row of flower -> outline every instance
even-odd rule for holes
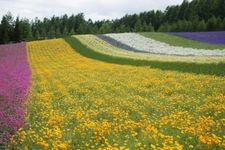
[[[84,57],[74,51],[66,42],[61,39],[52,40],[29,42],[28,45],[29,58],[33,74],[32,85],[28,100],[29,110],[27,114],[27,126],[18,130],[11,140],[11,148],[15,147],[19,149],[120,149],[213,149],[221,149],[225,148],[225,139],[224,135],[225,127],[225,78],[221,77],[205,75],[200,75],[170,71],[164,71],[147,67],[139,67],[106,63]]]
[[[19,44],[1,45],[0,48],[0,145],[7,143],[9,139],[13,133],[18,130],[18,128],[24,124],[24,115],[25,113],[24,104],[28,92],[28,88],[31,74],[27,58],[26,52],[25,43],[17,43]]]
[[[114,40],[118,41],[132,48],[132,50],[134,49],[139,52],[151,53],[156,54],[176,55],[187,56],[225,56],[225,50],[208,50],[202,49],[186,48],[182,47],[172,46],[168,44],[148,38],[136,33],[121,33],[117,34],[105,34],[106,37],[111,38]]]
[[[107,36],[100,36],[102,37],[91,35],[75,35],[77,36],[73,36],[76,38],[85,45],[95,51],[100,53],[112,56],[120,57],[125,58],[138,59],[152,61],[163,61],[170,62],[172,61],[179,62],[206,63],[212,63],[225,62],[225,56],[217,57],[212,57],[207,56],[203,57],[198,56],[192,57],[186,56],[188,57],[182,56],[162,55],[160,55],[147,53],[143,53],[133,52],[135,50],[130,51],[129,52],[128,47],[123,47],[125,46],[120,47],[120,43],[116,42],[116,44],[111,43],[115,41],[116,40],[109,41],[109,39],[106,40],[105,37]]]
[[[208,43],[217,44],[225,44],[225,31],[216,31],[214,32],[170,32],[169,34],[179,35],[180,36],[194,40],[195,40]]]

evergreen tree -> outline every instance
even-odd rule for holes
[[[40,34],[39,30],[36,30],[34,33],[34,38],[37,40],[42,39],[40,38]]]
[[[222,30],[225,30],[225,19],[224,17],[222,24]]]
[[[27,41],[29,41],[33,39],[31,28],[29,21],[30,20],[25,19],[20,21],[22,30],[22,40]]]
[[[111,24],[107,21],[108,22],[103,23],[99,30],[100,32],[100,33],[104,34],[105,33],[110,33],[112,28]]]
[[[142,25],[142,29],[141,32],[145,32],[148,31],[148,26],[145,20]]]
[[[69,33],[71,35],[75,35],[76,34],[73,28],[72,28]]]
[[[154,32],[154,27],[153,27],[151,22],[150,22],[147,28],[147,31],[150,32]]]
[[[38,32],[39,36],[40,39],[40,35],[42,39],[47,39],[47,35],[45,27],[42,27],[41,30],[41,32]]]
[[[66,26],[65,25],[63,32],[63,36],[67,36],[68,35],[68,31]]]
[[[142,26],[141,21],[142,20],[138,19],[135,24],[134,30],[135,32],[139,32],[142,31]]]
[[[21,41],[22,39],[22,28],[21,23],[19,19],[19,17],[16,18],[14,33],[14,40],[17,41]]]
[[[48,33],[48,37],[51,39],[56,37],[54,28],[52,27],[50,27],[50,29]]]
[[[219,16],[217,19],[216,25],[216,29],[214,30],[219,30],[217,31],[222,30],[223,26],[222,28],[223,24],[222,20]]]
[[[0,44],[4,43],[3,42],[2,40],[2,36],[1,33],[2,35],[1,23],[0,24]]]
[[[205,21],[203,20],[201,20],[198,25],[198,31],[205,31],[207,27]]]
[[[10,26],[9,28],[9,23],[6,17],[4,15],[1,22],[1,39],[2,41],[0,42],[4,43],[8,43],[10,39],[9,35],[10,37],[9,33],[10,35],[9,30]]]
[[[123,24],[121,24],[118,29],[118,32],[122,33],[127,32],[127,29],[125,25]]]
[[[216,29],[217,27],[217,18],[216,20],[215,16],[213,16],[208,20],[207,25],[207,29],[208,31],[212,31]]]
[[[60,38],[61,36],[60,28],[58,27],[57,26],[55,34],[56,38]]]

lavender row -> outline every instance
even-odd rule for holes
[[[191,38],[190,39],[199,41],[213,44],[225,44],[225,31],[218,31],[214,32],[170,32],[170,34],[172,34],[180,36],[187,38]]]
[[[31,73],[28,62],[26,52],[25,43],[23,43],[4,45],[0,45],[0,144],[4,144],[7,143],[12,134],[16,132],[24,123],[24,117],[25,111],[24,106],[24,102],[26,99],[28,92],[28,88],[30,80]]]
[[[103,35],[99,35],[101,34],[95,36],[97,36],[97,37],[116,47],[130,51],[138,51],[138,52],[140,51],[136,49],[127,45],[116,40],[107,36]]]

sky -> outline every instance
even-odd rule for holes
[[[0,17],[2,18],[3,15],[10,11],[14,16],[18,16],[22,18],[34,19],[36,16],[40,19],[52,17],[53,15],[60,16],[66,14],[70,15],[73,14],[84,13],[86,19],[90,18],[95,21],[97,20],[110,19],[114,19],[119,18],[127,14],[131,14],[138,13],[145,11],[154,10],[165,10],[167,6],[181,4],[183,0],[0,0]]]

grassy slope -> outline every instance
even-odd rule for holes
[[[210,44],[193,40],[187,38],[179,37],[181,36],[172,35],[164,33],[158,33],[148,32],[144,32],[139,34],[149,38],[155,39],[155,40],[163,42],[169,44],[173,46],[178,46],[194,48],[201,49],[212,49],[210,50],[217,49],[225,49],[225,45],[215,44]]]
[[[99,60],[110,63],[122,64],[140,66],[149,66],[152,68],[158,68],[164,70],[169,70],[185,72],[200,74],[207,74],[211,75],[224,76],[225,74],[225,63],[203,64],[190,63],[180,62],[167,62],[153,61],[141,60],[137,60],[129,58],[125,58],[103,54],[99,52],[96,52],[80,42],[79,40],[74,37],[69,37],[65,38],[65,40],[69,45],[82,55],[86,57]]]

